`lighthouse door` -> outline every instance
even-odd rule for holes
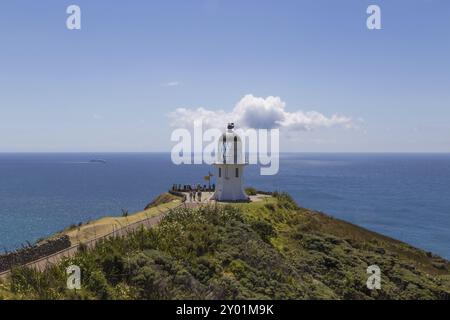
[[[229,180],[230,176],[229,178],[229,168],[227,167],[225,167],[225,179],[228,180]]]

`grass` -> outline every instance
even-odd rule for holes
[[[179,208],[171,211],[155,228],[139,230],[124,238],[109,239],[98,244],[95,249],[83,251],[42,273],[21,268],[14,270],[10,282],[0,288],[0,298],[55,299],[450,299],[450,266],[448,261],[398,241],[317,212],[298,207],[288,195],[276,193],[270,197],[265,197],[254,203],[220,204],[194,209]],[[76,263],[83,271],[82,290],[75,292],[65,289],[65,266]],[[366,288],[367,267],[374,264],[382,269],[382,289],[372,291]],[[150,205],[149,210],[156,209]]]
[[[127,216],[111,217],[106,217],[79,225],[73,225],[55,236],[68,235],[72,244],[73,245],[88,241],[89,240],[99,236],[108,234],[118,229],[137,222],[143,220],[160,215],[161,212],[175,207],[182,203],[179,198],[169,194],[163,194],[155,199],[145,210]]]
[[[334,218],[323,213],[302,208],[295,210],[287,210],[281,205],[276,197],[265,198],[263,202],[256,202],[249,204],[236,204],[243,212],[247,216],[251,219],[262,220],[273,225],[279,236],[272,239],[272,241],[281,243],[295,233],[299,234],[304,233],[318,234],[340,238],[358,248],[382,252],[387,251],[398,259],[432,275],[449,275],[450,265],[448,261],[423,250],[415,248],[410,245],[392,238],[377,233],[344,221]],[[443,265],[443,269],[438,267]]]
[[[15,298],[15,296],[10,290],[8,285],[4,283],[0,282],[0,300],[10,300]]]

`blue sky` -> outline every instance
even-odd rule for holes
[[[245,95],[251,94],[255,97],[279,96],[287,113],[315,111],[327,117],[337,114],[352,119],[352,128],[337,126],[282,132],[282,151],[361,152],[449,152],[450,145],[450,2],[443,0],[384,1],[376,0],[314,1],[224,0],[154,1],[17,0],[0,2],[0,152],[32,151],[169,151],[172,146],[169,114],[178,108],[231,111]],[[82,29],[74,32],[66,29],[66,8],[71,4],[80,5],[82,12]],[[382,15],[382,30],[367,30],[366,25],[366,9],[370,3],[380,5]]]

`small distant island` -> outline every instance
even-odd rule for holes
[[[447,260],[404,243],[315,211],[299,207],[288,194],[275,192],[259,197],[258,201],[243,203],[208,204],[192,207],[180,205],[184,199],[168,193],[161,195],[142,212],[132,215],[125,214],[120,218],[106,218],[69,228],[61,233],[69,238],[72,243],[87,241],[93,232],[110,232],[115,224],[131,223],[150,217],[157,217],[163,210],[170,209],[153,228],[138,228],[126,236],[109,237],[90,248],[81,246],[76,254],[42,271],[23,267],[13,268],[9,277],[0,284],[0,299],[450,299],[450,264]],[[74,291],[66,288],[66,268],[74,263],[83,270],[82,289]],[[369,290],[366,285],[367,267],[375,264],[381,268],[381,289]],[[245,193],[255,196],[259,192],[248,188]]]
[[[106,160],[100,159],[92,159],[88,162],[92,163],[96,163],[105,164],[108,162]]]

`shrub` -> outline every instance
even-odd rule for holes
[[[314,215],[305,210],[297,210],[297,204],[285,193],[275,193],[276,203],[271,203],[273,212],[269,214],[262,203],[230,206],[206,206],[196,209],[180,208],[172,210],[158,225],[150,229],[141,228],[125,237],[110,238],[100,242],[91,250],[82,244],[76,255],[43,272],[21,268],[13,269],[10,284],[10,292],[19,298],[36,299],[293,299],[315,298],[328,299],[351,298],[355,299],[426,298],[449,299],[450,289],[443,278],[429,277],[418,268],[410,268],[410,259],[399,263],[390,246],[368,244],[351,236],[362,229],[355,227],[346,229],[345,237],[336,233],[331,227],[327,233],[321,231],[325,222],[320,214]],[[372,259],[384,269],[389,266],[390,271],[383,281],[383,290],[370,293],[365,286],[365,265],[373,264]],[[73,264],[82,269],[82,290],[66,290],[66,267]],[[435,265],[434,269],[445,272],[440,265]],[[250,214],[244,213],[240,210],[252,210]],[[398,242],[392,242],[392,246],[398,246]],[[385,250],[373,250],[381,247]]]
[[[271,237],[275,235],[276,233],[272,225],[269,223],[263,220],[257,220],[251,222],[251,228],[260,236],[263,241],[268,242],[269,242],[270,238]]]
[[[284,192],[278,193],[280,192],[274,192],[273,195],[278,201],[278,204],[285,209],[294,210],[298,209],[298,206],[295,201],[288,193]]]

